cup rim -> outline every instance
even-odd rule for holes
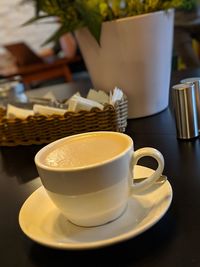
[[[93,132],[88,132],[69,136],[59,139],[48,144],[39,150],[36,154],[34,158],[35,163],[37,167],[54,172],[64,172],[62,171],[69,172],[75,172],[81,170],[86,170],[91,169],[97,167],[103,166],[112,162],[120,158],[127,153],[128,149],[129,150],[134,147],[133,146],[134,143],[131,137],[126,134],[120,132],[108,131],[97,131]],[[120,153],[110,159],[104,161],[100,163],[97,163],[83,166],[79,167],[72,168],[60,167],[56,167],[48,166],[42,163],[39,159],[43,153],[57,144],[63,142],[63,140],[74,138],[74,137],[95,134],[101,134],[103,133],[121,136],[125,137],[129,142],[126,149],[125,149]]]

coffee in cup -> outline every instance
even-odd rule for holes
[[[67,219],[76,224],[82,226],[95,226],[104,224],[114,220],[120,216],[126,208],[130,195],[146,189],[152,185],[161,175],[164,167],[164,160],[162,154],[157,150],[153,148],[143,148],[134,152],[132,139],[127,135],[122,133],[101,131],[103,132],[92,132],[75,135],[63,138],[47,145],[38,152],[35,157],[36,166],[43,185],[52,201],[61,212]],[[133,169],[139,159],[145,156],[150,156],[156,159],[158,163],[157,170],[143,182],[135,184],[133,182]]]

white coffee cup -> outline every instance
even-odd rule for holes
[[[125,211],[130,195],[137,193],[150,187],[161,175],[164,167],[164,160],[162,154],[156,149],[147,147],[139,149],[134,152],[132,139],[127,135],[122,133],[106,132],[93,132],[80,134],[66,137],[49,144],[44,147],[36,154],[35,159],[36,166],[43,185],[52,201],[65,217],[75,224],[82,226],[95,226],[104,224],[114,220],[120,216]],[[139,159],[145,156],[150,156],[157,160],[158,166],[154,173],[144,181],[136,184],[133,183],[133,170]]]

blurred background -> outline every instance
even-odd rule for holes
[[[22,24],[28,20],[33,17],[34,11],[33,5],[31,3],[21,4],[21,0],[0,0],[0,48],[3,52],[3,44],[10,43],[14,43],[23,41],[27,43],[35,52],[41,51],[42,48],[41,45],[55,30],[58,27],[55,23],[35,23],[25,27],[21,27]],[[50,46],[50,44],[45,46],[46,47]],[[40,24],[39,28],[38,24]]]

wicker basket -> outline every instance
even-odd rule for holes
[[[71,135],[85,132],[98,131],[113,131],[124,132],[127,124],[128,106],[127,99],[116,102],[115,108],[114,106],[105,103],[103,111],[97,108],[94,108],[90,111],[70,112],[66,112],[63,116],[59,115],[54,115],[48,116],[38,115],[30,116],[25,119],[9,119],[5,117],[6,111],[0,108],[0,145],[3,146],[29,145],[34,144],[42,144],[49,143],[63,137]]]

